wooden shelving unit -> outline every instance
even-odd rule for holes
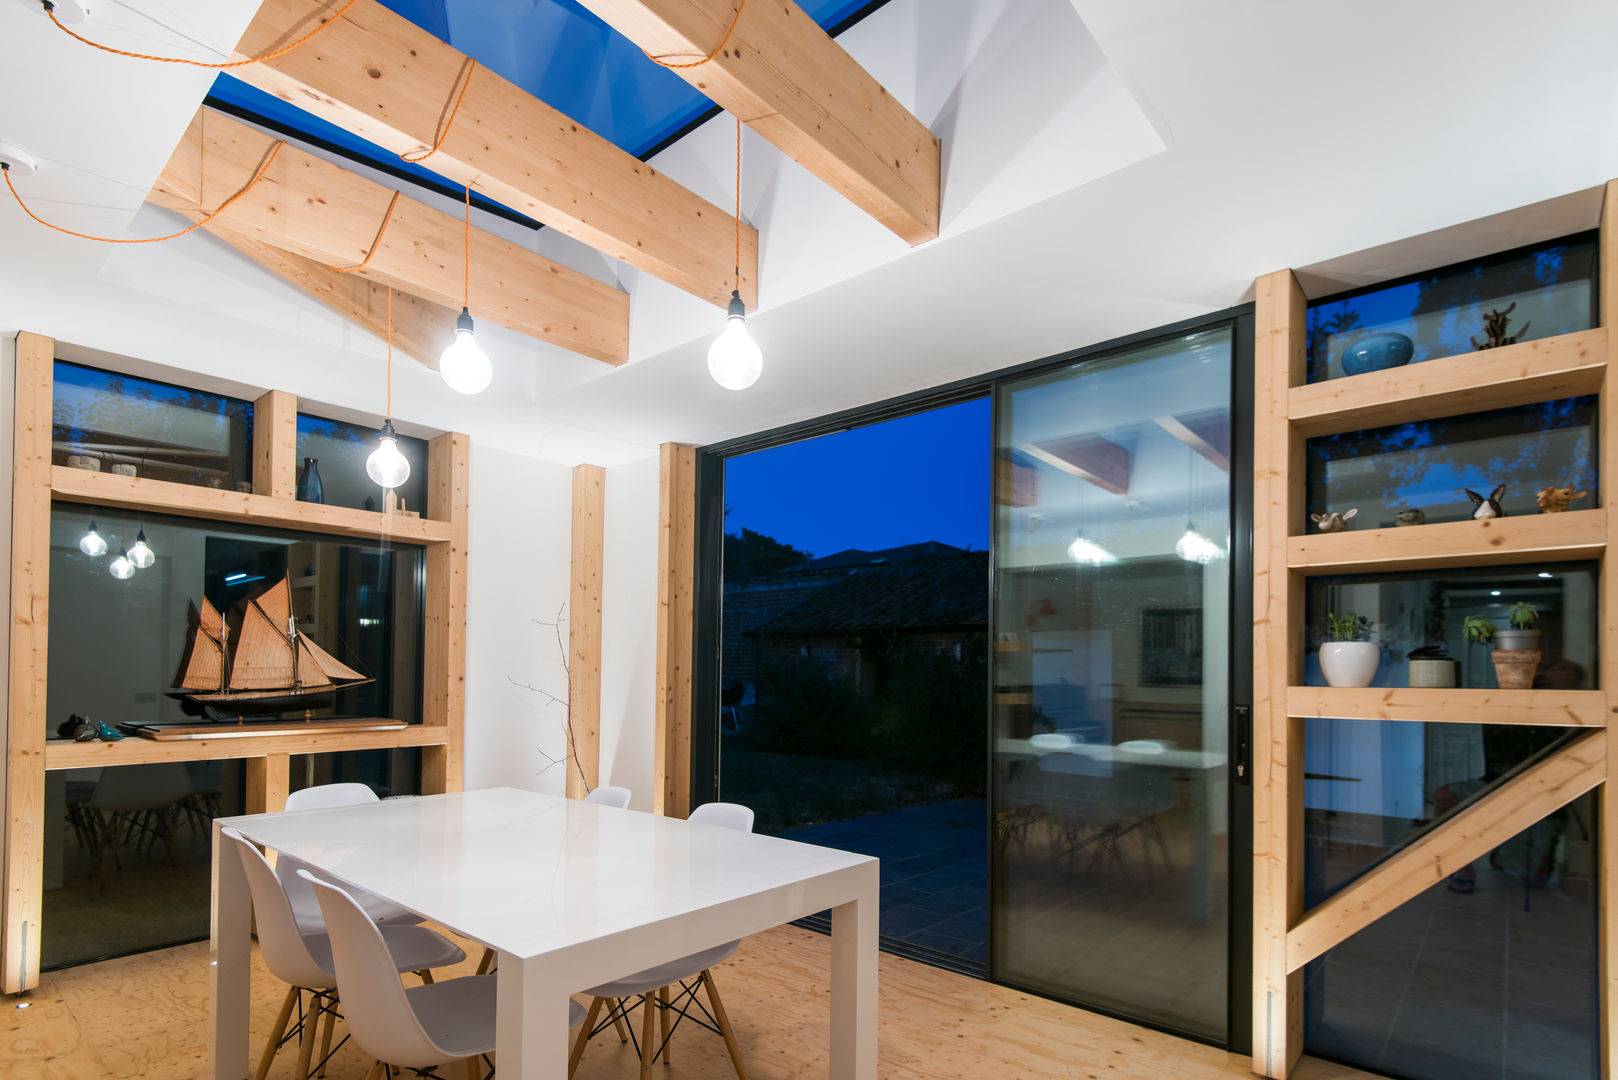
[[[1607,396],[1618,353],[1618,213],[1618,180],[1606,187],[1599,274],[1601,325],[1595,329],[1310,385],[1306,383],[1306,302],[1291,270],[1267,275],[1256,282],[1254,560],[1254,891],[1253,1022],[1254,1072],[1281,1079],[1293,1074],[1303,1048],[1303,969],[1307,963],[1546,815],[1609,781],[1618,759],[1610,719],[1618,709],[1618,578],[1607,558],[1607,538],[1618,525],[1618,410]],[[1548,691],[1313,687],[1304,684],[1304,591],[1309,576],[1572,561],[1600,560],[1599,691]],[[1599,393],[1600,508],[1569,513],[1318,534],[1305,521],[1305,441],[1309,438]],[[1543,725],[1585,730],[1571,744],[1488,792],[1313,910],[1304,910],[1304,721],[1315,717],[1420,722]],[[1600,856],[1603,1076],[1618,1077],[1618,801],[1602,789]]]
[[[253,492],[247,493],[51,465],[54,340],[26,332],[17,336],[14,408],[10,639],[4,787],[4,891],[0,895],[0,992],[15,993],[38,985],[45,832],[45,775],[48,770],[177,761],[246,759],[248,812],[281,810],[289,787],[290,755],[371,749],[421,748],[424,793],[460,790],[465,676],[465,619],[469,444],[466,435],[449,433],[430,440],[428,505],[424,516],[412,517],[300,502],[295,499],[297,398],[282,391],[268,391],[255,402]],[[134,738],[112,743],[72,743],[46,739],[50,585],[50,523],[52,502],[78,503],[422,547],[425,557],[425,617],[419,630],[423,657],[421,699],[423,724],[390,731],[258,735],[165,742]]]

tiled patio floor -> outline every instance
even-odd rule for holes
[[[881,932],[884,948],[982,976],[986,968],[987,914],[987,809],[983,800],[957,799],[791,830],[780,834],[791,839],[870,855],[882,859]]]

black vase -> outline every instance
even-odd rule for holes
[[[314,503],[324,503],[324,494],[323,483],[318,470],[318,462],[316,458],[306,456],[296,489],[296,500]]]

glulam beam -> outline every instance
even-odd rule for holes
[[[470,290],[474,316],[615,366],[628,360],[628,294],[481,229],[467,231],[464,220],[399,195],[392,189],[291,145],[283,145],[256,184],[209,224],[315,263],[300,278],[357,278],[412,295],[456,313]],[[149,201],[198,221],[247,186],[273,150],[277,138],[214,110],[200,109],[149,195]],[[323,289],[324,296],[363,293],[334,286]],[[332,270],[364,265],[350,274]]]
[[[712,61],[674,72],[908,242],[916,245],[939,235],[940,144],[933,134],[792,0],[756,0],[737,11],[737,0],[581,0],[582,4],[650,54],[678,64],[699,60],[726,41]]]
[[[419,155],[436,146],[424,166],[631,265],[720,306],[728,302],[737,263],[731,208],[715,206],[480,64],[474,69],[466,56],[374,0],[359,0],[345,9],[343,0],[265,0],[236,49],[243,56],[265,55],[343,12],[308,45],[234,71],[242,80],[398,154]],[[756,300],[757,232],[744,224],[740,237],[741,291],[750,308]]]

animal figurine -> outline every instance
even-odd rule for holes
[[[1311,514],[1311,518],[1317,525],[1320,532],[1325,533],[1333,533],[1343,531],[1348,528],[1348,521],[1357,515],[1357,508],[1342,512],[1330,512],[1323,514]]]
[[[1396,514],[1395,522],[1396,526],[1412,526],[1424,524],[1426,520],[1424,511],[1418,508],[1399,510]]]
[[[1576,490],[1576,484],[1563,488],[1548,486],[1537,492],[1537,505],[1542,513],[1561,513],[1567,510],[1571,501],[1587,497],[1589,493]]]
[[[1472,501],[1474,508],[1472,517],[1478,521],[1507,516],[1500,501],[1505,492],[1506,484],[1499,484],[1486,498],[1468,489],[1459,489]]]
[[[1473,338],[1468,338],[1474,348],[1480,350],[1514,344],[1521,340],[1531,323],[1525,322],[1516,335],[1507,336],[1506,329],[1509,322],[1509,313],[1516,307],[1514,302],[1503,310],[1492,310],[1484,315],[1484,327],[1487,339],[1485,343],[1479,343]]]

